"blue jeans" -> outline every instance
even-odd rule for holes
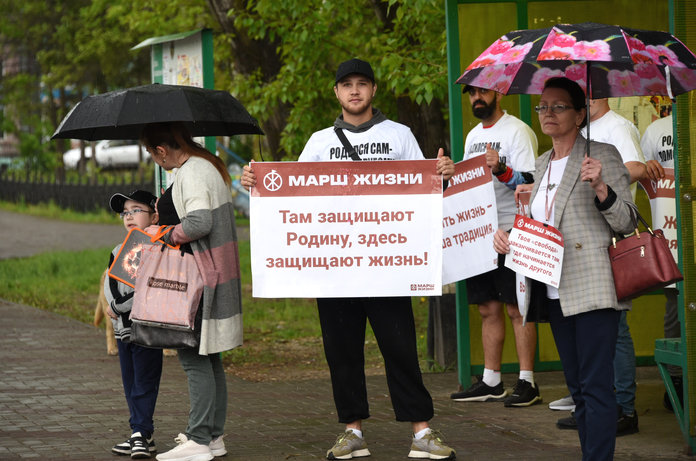
[[[124,342],[117,340],[123,385],[126,399],[130,414],[129,424],[133,433],[140,432],[143,436],[148,437],[154,432],[153,417],[158,394],[162,368],[162,350],[143,347],[129,342]]]
[[[618,329],[619,312],[612,309],[601,309],[570,316],[564,317],[558,300],[547,300],[549,308],[549,320],[556,345],[563,367],[566,382],[576,405],[575,414],[584,461],[612,461],[614,452],[617,418],[611,366],[616,348],[616,337]]]
[[[636,374],[636,363],[634,347],[627,320],[627,311],[621,311],[621,314],[618,327],[618,334],[614,362],[614,385],[616,393],[616,402],[625,415],[631,415],[635,412]]]

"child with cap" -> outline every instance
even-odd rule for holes
[[[104,290],[109,307],[107,313],[112,320],[117,341],[123,385],[130,414],[129,421],[132,433],[129,439],[112,447],[112,453],[118,455],[129,455],[133,459],[149,459],[156,448],[153,438],[154,427],[153,422],[153,415],[157,399],[162,368],[162,350],[143,347],[130,342],[130,313],[133,303],[134,290],[130,286],[106,276]],[[136,190],[127,195],[119,193],[113,195],[110,200],[110,206],[113,211],[120,214],[127,232],[135,228],[143,229],[158,222],[158,215],[155,207],[156,197],[148,191]],[[121,248],[119,243],[110,254],[109,268]]]

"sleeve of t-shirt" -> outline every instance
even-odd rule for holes
[[[624,164],[628,162],[633,161],[644,163],[645,161],[640,145],[640,138],[639,133],[635,125],[631,124],[632,125],[625,125],[625,129],[618,129],[613,134],[613,138],[611,143],[615,145],[621,156]]]
[[[532,130],[526,124],[517,129],[512,139],[509,165],[513,170],[521,172],[533,172],[535,169],[535,156],[538,148],[538,144],[536,136]]]
[[[640,145],[643,154],[646,161],[649,160],[657,160],[656,155],[656,145],[655,134],[657,130],[655,129],[655,125],[651,124],[646,130],[641,139]]]
[[[316,132],[311,135],[309,139],[305,145],[297,161],[304,162],[308,162],[321,161],[318,156],[318,152],[316,148],[318,132]]]
[[[420,160],[425,158],[417,142],[415,137],[410,129],[406,128],[402,137],[403,145],[402,159],[407,160]]]

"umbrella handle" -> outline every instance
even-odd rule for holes
[[[591,62],[587,61],[586,64],[586,113],[587,139],[586,137],[586,156],[590,158],[590,105],[591,83],[590,74]]]

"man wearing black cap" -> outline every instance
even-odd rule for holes
[[[325,353],[330,370],[334,396],[339,422],[345,424],[346,429],[327,453],[327,459],[348,459],[371,455],[362,435],[362,420],[370,417],[364,371],[364,345],[366,322],[368,318],[384,358],[388,385],[396,419],[412,423],[413,437],[409,457],[423,459],[455,459],[455,451],[446,445],[438,432],[430,429],[428,422],[433,416],[433,406],[431,397],[423,383],[417,355],[414,318],[409,297],[378,298],[321,298],[317,300]],[[387,119],[378,109],[372,107],[372,102],[377,90],[373,71],[369,63],[358,59],[352,59],[340,64],[336,73],[334,91],[343,111],[334,122],[335,126],[313,133],[300,156],[298,161],[403,160],[415,160],[424,158],[415,138],[408,127]],[[441,148],[438,153],[437,173],[448,179],[454,172],[454,164]],[[240,182],[246,187],[254,186],[256,179],[250,166],[246,166]]]

